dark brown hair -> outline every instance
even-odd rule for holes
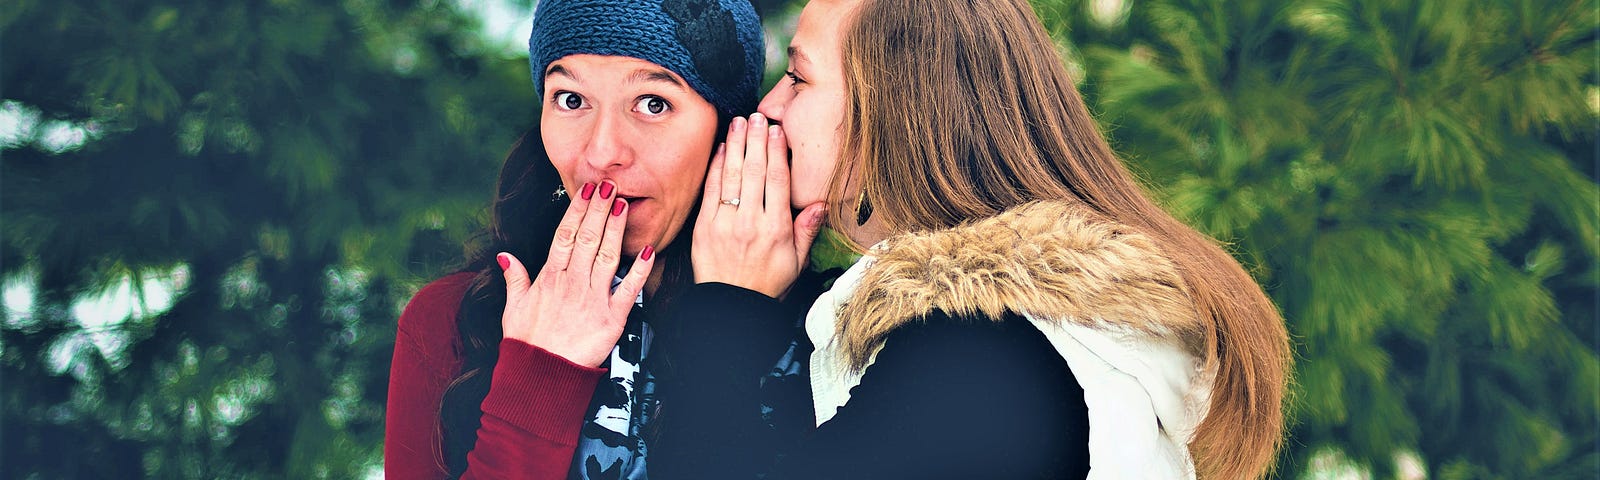
[[[1054,45],[1027,0],[861,0],[843,39],[843,67],[848,93],[841,161],[830,192],[831,214],[831,223],[853,222],[857,198],[844,195],[845,179],[854,174],[877,216],[891,233],[946,229],[1035,200],[1079,201],[1110,219],[1146,233],[1177,264],[1206,325],[1206,363],[1217,370],[1209,412],[1190,444],[1201,478],[1260,478],[1271,471],[1283,435],[1285,394],[1292,361],[1287,331],[1276,307],[1246,271],[1212,239],[1187,226],[1156,205],[1109,147],[1076,89]]]

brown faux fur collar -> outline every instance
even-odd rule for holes
[[[1085,206],[1060,200],[1025,204],[995,216],[946,230],[896,236],[870,253],[878,259],[864,272],[860,286],[840,309],[838,331],[851,368],[862,368],[887,334],[898,327],[938,309],[954,316],[981,315],[999,320],[1007,310],[1046,320],[1129,327],[1160,337],[1175,339],[1195,354],[1201,351],[1203,328],[1198,312],[1176,267],[1148,237],[1127,226],[1112,222]]]

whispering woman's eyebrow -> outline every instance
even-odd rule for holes
[[[798,63],[810,63],[810,60],[800,48],[795,46],[790,46],[787,50],[791,64]]]

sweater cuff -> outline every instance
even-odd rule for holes
[[[499,358],[492,377],[490,390],[482,404],[482,411],[500,418],[539,437],[565,445],[575,445],[583,422],[583,418],[599,380],[607,373],[605,369],[580,366],[546,350],[514,339],[501,339]]]

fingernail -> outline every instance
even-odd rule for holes
[[[619,216],[622,212],[626,205],[626,201],[620,198],[614,201],[611,211],[611,216]]]
[[[497,261],[500,267],[503,271],[509,268],[510,262],[509,255],[505,253],[498,253],[497,256]]]
[[[614,189],[614,184],[608,181],[609,182],[603,182],[600,187],[600,195],[602,199],[609,199]]]
[[[745,119],[742,117],[735,117],[732,121],[730,125],[730,132],[738,132],[742,130],[745,124]]]
[[[641,260],[649,261],[654,252],[652,246],[646,245],[642,251],[640,256]]]
[[[781,134],[781,128],[775,125],[769,127],[769,137],[774,138],[778,138]]]
[[[594,184],[590,183],[585,183],[581,191],[581,198],[585,200],[589,200],[592,196],[595,188]]]
[[[726,142],[719,142],[716,154],[720,155],[724,153],[726,149]]]
[[[750,120],[751,124],[759,126],[765,124],[765,118],[759,113],[755,113],[750,116]]]

